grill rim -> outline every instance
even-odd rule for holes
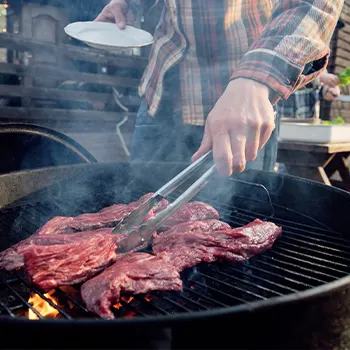
[[[194,311],[165,315],[160,315],[129,318],[117,318],[113,320],[97,319],[85,319],[81,318],[77,319],[45,319],[39,320],[38,324],[59,325],[66,325],[71,324],[82,325],[87,324],[109,325],[113,324],[127,326],[131,325],[148,323],[155,325],[160,323],[165,324],[174,324],[186,321],[193,321],[206,318],[220,317],[261,311],[274,306],[281,306],[303,301],[309,301],[314,299],[321,298],[332,293],[345,289],[350,286],[350,274],[327,283],[298,292],[291,293],[286,295],[271,297],[267,299],[253,301],[248,304],[239,304],[239,305],[200,311]],[[50,171],[56,169],[61,170],[73,168],[82,170],[90,168],[104,168],[106,164],[97,164],[92,165],[88,164],[69,166],[51,167],[26,171],[22,171],[1,175],[0,179],[15,176],[21,177],[28,173],[45,173],[46,169]],[[350,198],[350,194],[344,190],[327,186],[311,180],[303,179],[294,176],[268,173],[274,177],[281,177],[293,178],[293,181],[306,183],[315,187],[321,187],[324,191],[335,192],[342,196]],[[33,325],[33,321],[23,317],[12,317],[9,315],[0,316],[0,324],[16,322],[18,324],[28,324]],[[251,173],[267,173],[263,171],[248,170]],[[55,183],[55,180],[49,184],[42,186],[46,187]],[[128,163],[118,163],[118,165],[128,165]],[[177,167],[182,164],[176,163]],[[63,180],[61,179],[54,179],[57,181]],[[11,204],[5,207],[12,207]],[[108,166],[113,166],[113,164],[108,164]]]

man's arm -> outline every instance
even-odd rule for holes
[[[251,47],[249,51],[243,58],[239,66],[231,78],[246,78],[256,80],[268,86],[272,92],[269,97],[274,105],[281,97],[286,99],[297,89],[316,79],[327,66],[329,54],[329,44],[343,5],[343,0],[274,0],[273,14],[261,37]]]
[[[271,103],[276,103],[280,97],[287,98],[298,88],[303,86],[317,77],[326,67],[329,54],[328,46],[343,4],[343,0],[274,0],[275,4],[272,18],[259,40],[254,43],[249,51],[243,58],[223,94],[207,117],[204,136],[200,147],[194,155],[193,161],[212,148],[216,166],[221,174],[226,175],[244,170],[247,161],[252,161],[256,158],[258,150],[262,149],[269,138],[275,126],[273,109]]]

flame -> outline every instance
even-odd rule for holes
[[[145,295],[144,299],[148,302],[149,302],[153,299],[149,296],[151,295],[146,294],[148,295]]]
[[[50,318],[56,318],[59,312],[45,300],[39,296],[40,295],[34,293],[30,297],[28,301],[28,303],[32,304],[32,307],[38,311],[43,317]],[[43,295],[50,300],[56,305],[58,305],[58,304],[57,300],[51,295],[56,291],[53,290]],[[28,311],[27,317],[31,320],[35,320],[39,319],[37,315],[30,309]]]

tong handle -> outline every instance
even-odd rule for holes
[[[167,183],[154,193],[153,197],[160,195],[164,197],[165,197],[171,193],[187,180],[194,171],[201,167],[210,156],[212,152],[212,150],[210,150],[194,162],[187,167]]]

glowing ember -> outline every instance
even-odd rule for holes
[[[121,296],[121,300],[122,300],[127,303],[130,303],[133,299],[134,301],[134,297],[132,296],[127,297],[123,296],[122,298]]]
[[[148,295],[145,295],[144,299],[148,302],[150,302],[152,300],[150,296],[151,295],[146,294]]]
[[[32,304],[32,307],[37,310],[40,314],[41,315],[46,318],[56,318],[58,311],[45,300],[42,298],[37,294],[32,294],[29,299],[28,303]],[[56,300],[52,295],[55,291],[53,290],[43,295],[48,299],[51,300],[55,305],[59,305],[58,304]],[[27,317],[31,320],[37,320],[39,319],[37,315],[30,309],[28,311]]]
[[[123,296],[122,295],[121,300],[124,302],[128,304],[133,300],[134,300],[134,297],[132,296]],[[119,302],[112,306],[116,309],[120,309],[123,305]]]
[[[122,304],[118,302],[119,303],[114,304],[113,307],[113,308],[118,309],[120,309],[122,306]]]

